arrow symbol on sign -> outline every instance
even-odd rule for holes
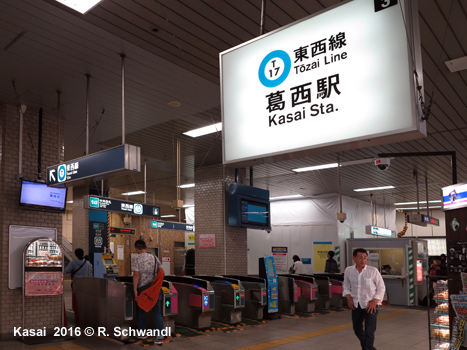
[[[169,307],[170,303],[169,301],[166,301],[166,307]]]
[[[51,169],[49,172],[49,182],[56,181],[54,174],[55,173],[55,169]]]

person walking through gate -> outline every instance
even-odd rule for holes
[[[378,311],[378,307],[383,299],[385,291],[385,285],[381,275],[377,268],[371,266],[367,266],[367,251],[362,248],[358,248],[353,251],[353,260],[355,264],[346,268],[344,274],[343,295],[347,300],[348,306],[352,311],[352,317],[353,329],[361,344],[362,350],[375,350],[374,343]]]

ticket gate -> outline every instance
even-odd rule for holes
[[[245,291],[240,280],[221,276],[216,276],[194,275],[193,277],[209,281],[214,289],[215,297],[215,309],[212,315],[212,320],[229,324],[236,324],[242,322],[242,310],[245,306]]]
[[[318,285],[318,298],[316,302],[316,308],[326,310],[330,308],[330,302],[332,295],[331,283],[329,277],[319,274],[302,274],[299,276],[305,276],[314,277],[316,282]]]
[[[175,319],[175,323],[197,329],[203,329],[211,327],[211,317],[214,310],[215,302],[215,297],[213,287],[209,281],[191,277],[171,276],[165,276],[165,280],[172,282],[178,293],[178,313]]]
[[[288,274],[281,274],[278,276],[284,276],[293,277],[296,284],[300,290],[298,300],[295,307],[296,311],[303,312],[311,312],[315,311],[316,305],[316,301],[318,298],[318,285],[313,277],[306,276],[302,275]]]
[[[342,273],[333,274],[327,273],[319,274],[328,277],[331,283],[331,291],[332,295],[330,299],[330,306],[337,307],[341,308],[347,306],[347,299],[342,296],[343,290],[343,286],[344,274]]]
[[[295,304],[298,302],[300,290],[295,282],[294,277],[287,276],[281,275],[277,275],[279,290],[279,313],[290,315],[295,315]]]
[[[128,329],[133,321],[134,316],[133,299],[133,284],[102,278],[84,277],[74,278],[73,289],[75,296],[78,309],[79,321],[76,326],[83,328],[90,327],[97,329],[104,326],[107,330],[111,330],[117,327],[120,329]],[[128,338],[128,335],[122,334],[118,339],[123,339]]]
[[[277,275],[275,266],[274,257],[269,256],[259,257],[259,277],[266,280],[267,294],[268,301],[266,306],[264,308],[264,316],[271,318],[278,318],[277,313],[279,310],[278,306],[279,300],[279,289]]]
[[[268,302],[268,298],[266,284],[265,280],[263,278],[259,278],[246,276],[231,275],[227,275],[223,277],[228,277],[236,279],[241,281],[242,285],[245,290],[245,306],[242,310],[242,317],[249,318],[257,320],[263,320],[263,310]]]
[[[161,289],[162,293],[161,306],[161,311],[164,322],[164,327],[169,327],[171,332],[175,332],[175,319],[178,312],[178,295],[177,291],[171,282],[163,280]],[[126,320],[132,320],[131,327],[137,329],[136,302],[134,301],[133,282],[133,276],[120,276],[115,278],[115,281],[120,282],[127,286],[125,300],[125,310]],[[149,328],[155,328],[154,320],[152,316],[148,316],[146,321]],[[127,337],[122,337],[119,339],[124,339]]]

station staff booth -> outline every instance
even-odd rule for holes
[[[353,265],[352,254],[356,248],[363,248],[367,250],[368,254],[368,258],[367,265],[375,267],[381,272],[386,288],[387,300],[388,304],[408,306],[417,306],[422,299],[427,295],[427,290],[424,276],[428,275],[428,248],[427,241],[414,238],[378,238],[367,239],[349,239],[346,243],[347,266]],[[390,275],[382,266],[389,265],[392,270]]]

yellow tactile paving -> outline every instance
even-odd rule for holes
[[[343,330],[348,328],[352,328],[352,322],[319,330],[305,333],[272,341],[267,342],[246,347],[236,350],[262,350],[271,348],[295,342],[304,340],[323,335]],[[378,321],[381,320],[401,315],[406,313],[406,311],[400,311],[398,312],[392,312],[388,314],[378,316]]]

